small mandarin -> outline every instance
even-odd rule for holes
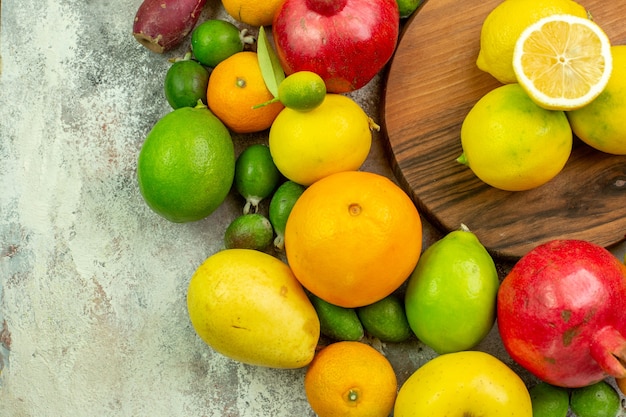
[[[342,341],[328,345],[318,352],[309,365],[305,375],[304,386],[307,398],[311,407],[319,417],[387,417],[392,410],[397,393],[397,380],[393,367],[386,357],[369,345],[355,341]]]
[[[284,107],[279,101],[260,107],[254,107],[272,99],[273,96],[266,86],[261,72],[256,53],[250,51],[238,52],[222,61],[213,70],[209,78],[207,93],[208,107],[229,129],[236,133],[250,133],[262,131],[269,128],[277,116]]]

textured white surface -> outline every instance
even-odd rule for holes
[[[210,218],[191,224],[172,224],[151,212],[140,198],[135,177],[136,159],[143,139],[156,120],[170,110],[162,92],[162,80],[169,65],[167,58],[182,55],[186,46],[163,56],[151,53],[131,37],[132,20],[141,0],[5,0],[1,6],[0,141],[0,324],[0,416],[188,416],[312,416],[302,389],[303,370],[281,371],[241,365],[214,353],[196,336],[188,320],[185,303],[186,285],[196,267],[208,256],[221,248],[225,226],[241,211],[242,201],[233,194]],[[387,349],[401,381],[433,354],[429,349],[414,345]],[[377,119],[380,78],[352,96]],[[364,169],[390,175],[378,137]],[[217,0],[210,0],[203,17],[225,17]],[[503,356],[495,332],[480,348]],[[237,138],[237,149],[266,137]],[[427,228],[425,242],[433,238]]]

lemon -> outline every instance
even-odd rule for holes
[[[138,157],[137,175],[140,192],[150,208],[172,222],[187,222],[199,220],[211,214],[224,200],[228,194],[233,183],[235,159],[234,146],[228,128],[204,106],[178,108],[162,117],[149,132],[143,144]]]
[[[199,337],[217,352],[232,359],[248,364],[276,368],[300,368],[309,364],[314,356],[320,333],[320,324],[316,313],[306,294],[288,266],[283,262],[267,253],[248,249],[226,249],[210,256],[200,265],[191,278],[187,293],[187,307],[190,320]]]
[[[430,246],[422,255],[408,281],[405,298],[406,313],[411,328],[420,340],[440,354],[471,349],[486,337],[495,322],[496,302],[499,280],[494,261],[475,235],[466,228],[451,232]]]
[[[599,150],[611,154],[626,155],[626,97],[626,45],[611,47],[613,62],[613,72],[603,92],[589,104],[579,109],[567,112],[567,116],[573,131],[582,141]]]
[[[568,14],[587,18],[587,13],[584,7],[571,0],[504,0],[489,13],[485,19],[481,28],[480,43],[480,48],[476,63],[479,69],[489,73],[502,83],[516,83],[517,79],[513,67],[513,53],[516,42],[523,31],[529,26],[544,17],[555,14]]]
[[[222,0],[222,4],[226,12],[233,18],[238,21],[254,27],[267,26],[272,24],[274,15],[275,15],[282,4],[284,0],[267,0],[263,1],[253,0]]]
[[[616,417],[620,409],[620,397],[615,388],[614,388],[604,380],[585,387],[572,389],[570,402],[571,410],[579,417]]]
[[[286,107],[278,115],[271,126],[269,136],[269,146],[273,160],[280,172],[288,179],[305,186],[331,174],[344,171],[353,171],[359,169],[368,156],[371,147],[372,137],[369,118],[357,102],[346,96],[338,94],[327,94],[320,105],[311,111],[303,112]]]
[[[603,91],[609,80],[612,70],[611,46],[608,37],[598,25],[589,19],[563,14],[556,14],[541,19],[524,30],[516,43],[513,56],[513,66],[518,82],[535,102],[545,108],[555,110],[571,110],[580,108],[589,103]]]
[[[472,108],[466,116],[461,126],[461,138],[463,153],[458,161],[468,165],[475,175],[484,182],[496,188],[509,191],[519,191],[528,190],[544,184],[556,176],[564,167],[571,152],[573,137],[565,112],[547,110],[534,103],[518,83],[498,87],[484,95]]]
[[[533,417],[566,417],[569,409],[569,393],[567,389],[549,384],[545,382],[540,382],[528,390],[531,398],[533,413]]]

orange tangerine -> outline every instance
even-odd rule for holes
[[[285,249],[288,262],[298,280],[311,292],[329,303],[345,307],[358,307],[374,303],[395,291],[409,276],[415,267],[420,256],[422,244],[422,226],[419,214],[413,202],[403,190],[388,178],[375,173],[359,171],[344,171],[324,177],[307,188],[295,203],[287,221],[285,233]]]
[[[269,128],[278,114],[284,107],[279,101],[260,107],[254,107],[272,99],[273,95],[267,88],[263,78],[256,53],[249,51],[244,51],[235,54],[220,62],[210,74],[207,91],[207,102],[210,109],[231,131],[238,133],[249,133],[262,131]]]
[[[386,357],[372,347],[363,343],[354,341],[341,341],[327,346],[317,353],[308,367],[305,375],[304,384],[306,395],[310,405],[317,415],[321,417],[357,417],[361,416],[374,417],[387,417],[392,410],[397,393],[397,380],[393,367]]]

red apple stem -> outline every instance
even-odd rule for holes
[[[590,349],[590,353],[592,357],[607,374],[616,378],[626,378],[626,338],[617,330],[611,326],[606,326],[598,331],[591,342]]]

